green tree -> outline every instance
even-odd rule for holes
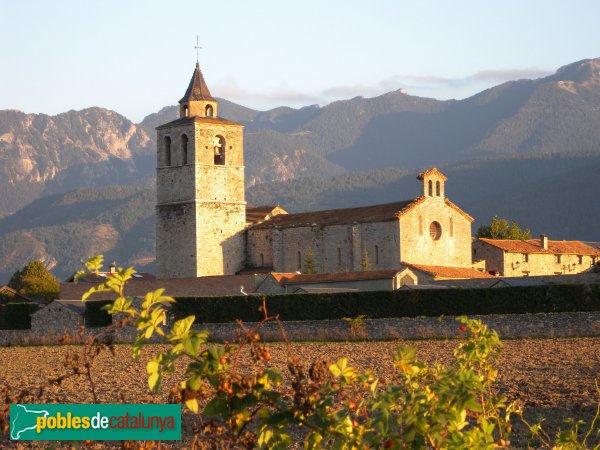
[[[477,231],[476,236],[478,238],[506,239],[519,240],[526,240],[531,238],[531,233],[529,229],[522,230],[516,222],[509,223],[509,220],[504,218],[499,218],[498,216],[494,216],[489,224],[480,226]]]
[[[60,284],[57,278],[51,273],[46,268],[42,261],[34,260],[28,263],[24,268],[15,272],[11,278],[8,285],[24,296],[32,298],[43,298],[48,301],[58,298],[60,288]]]

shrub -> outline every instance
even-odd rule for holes
[[[14,273],[9,282],[9,286],[14,289],[20,294],[30,298],[42,298],[48,301],[58,298],[60,289],[60,283],[47,269],[42,261],[34,260],[28,263],[23,269]]]

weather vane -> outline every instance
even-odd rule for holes
[[[197,63],[199,63],[199,50],[203,48],[200,46],[199,45],[199,35],[197,35],[196,38],[196,45],[193,47],[196,49],[197,57]]]

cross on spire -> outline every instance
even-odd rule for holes
[[[197,35],[196,38],[196,45],[193,47],[196,49],[197,57],[197,62],[199,65],[199,50],[203,48],[200,46],[199,45],[199,35]]]

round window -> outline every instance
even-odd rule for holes
[[[435,221],[430,224],[430,235],[433,240],[439,240],[441,236],[442,232],[442,229],[440,224],[436,221]]]

